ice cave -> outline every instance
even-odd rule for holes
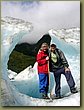
[[[9,59],[9,56],[17,44],[18,44],[19,40],[27,34],[33,31],[33,27],[34,28],[32,23],[17,19],[8,17],[5,17],[1,19],[1,37],[2,35],[1,43],[1,56],[2,68],[1,72],[2,72],[1,91],[1,102],[2,106],[80,106],[80,91],[77,94],[71,95],[62,99],[56,100],[55,100],[52,102],[48,102],[43,99],[39,99],[38,83],[37,64],[36,62],[33,67],[34,68],[28,67],[17,75],[18,74],[13,72],[15,71],[9,71],[7,67],[7,63]],[[75,80],[77,88],[80,90],[80,33],[80,29],[76,27],[77,28],[68,29],[64,30],[66,29],[56,30],[52,29],[47,32],[51,37],[51,43],[56,43],[56,44],[65,54],[69,62],[70,67],[72,72],[72,74]],[[65,95],[66,97],[69,92],[69,89],[64,76],[62,76],[61,83],[63,90],[62,88],[61,94]],[[53,94],[54,92],[54,84],[53,75],[51,72],[50,86],[52,90]],[[14,80],[10,80],[11,74],[14,78]],[[8,72],[10,72],[10,76],[8,78]],[[60,37],[61,35],[62,37],[62,38]]]

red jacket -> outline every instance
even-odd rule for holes
[[[43,73],[48,74],[48,60],[47,62],[46,57],[49,55],[43,51],[39,51],[37,55],[38,68],[38,73]]]

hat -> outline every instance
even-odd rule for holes
[[[51,44],[50,47],[55,47],[56,49],[56,45],[55,44]]]

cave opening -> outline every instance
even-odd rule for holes
[[[11,53],[9,57],[8,65],[8,69],[9,69],[17,73],[19,73],[23,70],[27,68],[27,67],[31,65],[33,68],[35,61],[36,63],[36,56],[38,52],[40,47],[41,47],[41,44],[45,42],[49,45],[50,45],[51,39],[50,35],[48,34],[43,35],[42,37],[38,42],[34,44],[30,44],[26,42],[19,44],[17,44]]]
[[[46,42],[50,47],[51,40],[51,36],[48,34],[44,34],[46,35],[43,35],[41,39],[35,44],[24,43],[18,44],[17,44],[11,53],[9,57],[8,66],[8,70],[11,70],[15,72],[19,75],[20,73],[21,75],[23,70],[24,71],[27,72],[28,72],[29,71],[25,71],[27,67],[28,68],[31,65],[33,67],[36,61],[36,54],[37,54],[42,43]],[[32,71],[32,70],[33,69],[29,70],[30,74],[34,77],[31,77],[29,80],[29,78],[26,80],[19,80],[12,78],[14,80],[11,80],[12,84],[15,86],[18,91],[31,97],[38,98],[39,98],[40,94],[39,93],[39,85],[38,74],[34,72],[36,71]],[[51,87],[53,87],[54,83],[52,80],[53,76],[51,73]],[[28,78],[27,73],[26,74],[23,72],[23,75],[24,73],[25,75],[26,78],[27,76]],[[21,77],[24,77],[24,74],[23,76]]]

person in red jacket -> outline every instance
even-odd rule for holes
[[[48,44],[47,43],[43,43],[41,46],[41,48],[38,53],[37,55],[38,69],[39,83],[39,92],[41,93],[41,97],[45,99],[49,99],[48,94],[49,80],[48,71],[49,73],[48,68],[48,63],[49,59],[48,52]]]

